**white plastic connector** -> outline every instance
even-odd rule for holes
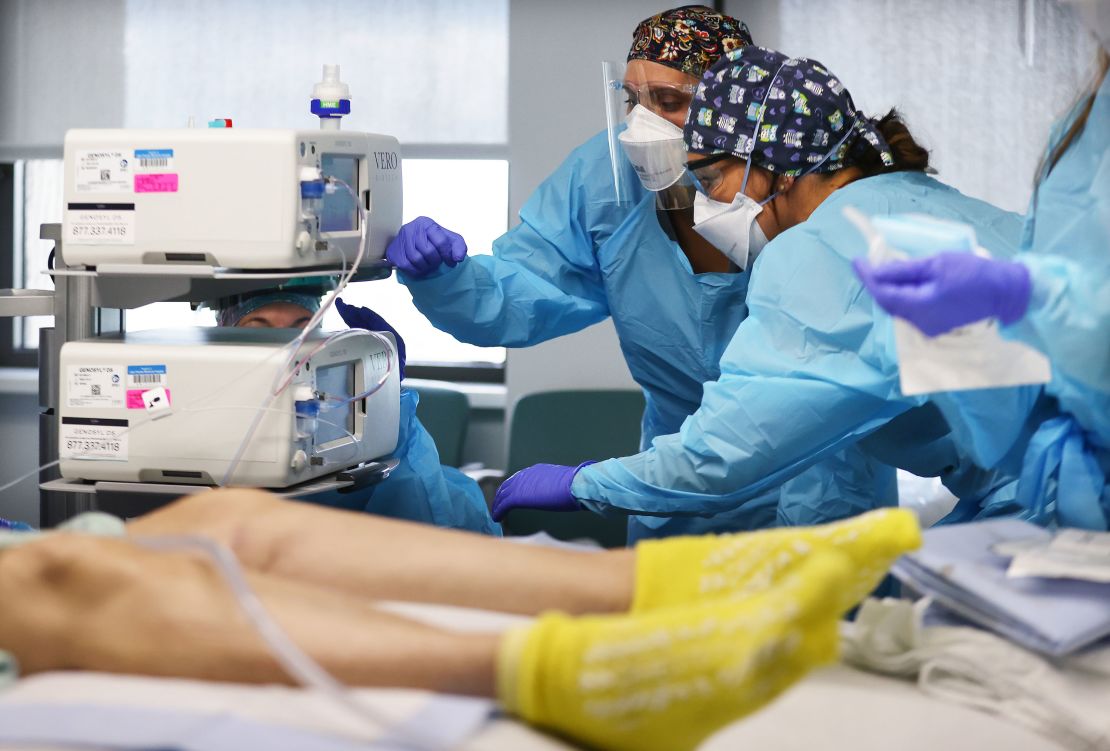
[[[323,69],[323,77],[321,81],[315,84],[312,94],[312,99],[329,100],[351,99],[348,85],[340,80],[340,66],[336,64],[324,64]]]

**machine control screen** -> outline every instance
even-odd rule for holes
[[[320,227],[321,232],[334,232],[355,231],[359,230],[359,215],[355,198],[339,185],[335,190],[324,195]],[[334,177],[345,181],[358,195],[359,189],[359,160],[358,156],[323,154],[321,158],[321,171],[325,177]]]
[[[346,400],[354,395],[356,382],[355,373],[356,364],[351,362],[327,366],[316,369],[316,387],[318,391],[327,393],[328,399],[320,413],[315,443],[319,445],[339,440],[350,441],[348,433],[355,434],[355,416],[358,405],[357,401],[341,405],[335,400]]]

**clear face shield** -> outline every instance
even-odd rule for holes
[[[686,153],[681,130],[698,84],[644,80],[629,71],[625,63],[607,61],[602,63],[609,145],[617,202],[623,205],[635,204],[642,195],[641,188],[655,192],[659,209],[686,209],[693,205],[694,187],[686,173]]]

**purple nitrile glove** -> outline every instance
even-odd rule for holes
[[[406,348],[403,338],[385,319],[367,307],[358,307],[347,304],[340,297],[334,301],[336,309],[345,323],[351,328],[359,328],[372,331],[383,331],[391,333],[395,338],[397,346],[399,379],[403,380],[405,376]]]
[[[588,461],[575,467],[551,464],[537,464],[518,471],[506,480],[497,491],[491,511],[494,521],[500,522],[509,511],[516,508],[525,508],[549,511],[575,511],[581,509],[581,505],[571,492],[571,485],[574,477],[581,468],[596,462]]]
[[[421,216],[402,226],[396,238],[391,241],[386,250],[386,258],[399,270],[417,279],[425,277],[445,263],[450,267],[454,267],[467,256],[467,245],[460,235],[444,228],[431,219]]]
[[[944,252],[927,258],[891,262],[874,267],[860,257],[852,261],[857,273],[882,308],[891,314],[908,320],[928,336],[936,336],[970,323],[994,316],[1007,326],[1021,319],[1028,308],[1032,286],[1029,270],[1021,263],[985,258],[966,252]]]

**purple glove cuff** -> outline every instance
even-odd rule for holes
[[[1001,287],[1007,290],[1007,294],[1000,295],[999,306],[999,319],[1003,325],[1010,325],[1022,319],[1028,309],[1032,292],[1032,279],[1029,269],[1023,264],[1019,262],[1003,262],[996,267],[1002,280]]]

